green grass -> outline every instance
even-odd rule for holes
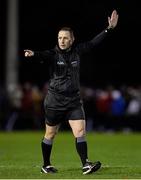
[[[94,161],[99,160],[102,162],[102,168],[98,171],[92,174],[88,175],[82,175],[81,166],[80,161],[75,149],[74,140],[72,134],[69,132],[60,132],[56,137],[52,153],[52,164],[58,168],[59,172],[56,174],[41,174],[40,169],[42,165],[42,160],[40,144],[41,140],[43,136],[43,132],[34,131],[32,132],[14,132],[10,133],[0,132],[0,178],[3,179],[75,179],[137,179],[141,178],[141,134],[138,133],[128,134],[117,133],[113,134],[99,133],[87,133],[88,151],[90,160]]]

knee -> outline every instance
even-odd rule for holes
[[[51,140],[52,140],[56,137],[54,136],[58,133],[55,131],[47,130],[45,133],[45,138]]]
[[[86,132],[84,128],[78,128],[74,130],[73,133],[76,138],[79,137],[85,136]]]

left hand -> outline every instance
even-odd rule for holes
[[[109,29],[112,28],[112,29],[116,27],[118,21],[118,17],[119,17],[116,10],[112,10],[114,11],[112,12],[111,17],[108,17],[108,21],[109,25],[108,27]]]

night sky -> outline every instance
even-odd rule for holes
[[[19,81],[22,83],[28,80],[32,82],[40,85],[49,79],[48,68],[41,64],[34,63],[33,61],[28,61],[23,56],[23,49],[44,50],[52,48],[55,46],[58,29],[63,26],[69,26],[73,28],[76,38],[76,43],[89,40],[106,28],[108,24],[108,17],[115,8],[119,14],[119,21],[117,26],[104,42],[97,47],[90,53],[82,57],[81,66],[81,83],[85,85],[98,86],[102,86],[110,84],[118,85],[125,84],[139,84],[141,80],[139,61],[140,59],[140,43],[141,23],[140,16],[141,8],[139,5],[139,1],[135,0],[86,0],[59,0],[61,1],[53,0],[19,0],[19,54],[18,58],[19,64]],[[6,30],[6,13],[7,11],[6,0],[1,0],[0,5],[0,41],[1,39],[0,48],[0,79],[4,84],[5,74],[5,52]]]

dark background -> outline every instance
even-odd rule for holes
[[[92,0],[94,1],[86,0],[70,0],[66,1],[62,0],[58,1],[54,0],[19,0],[19,45],[18,49],[19,73],[19,82],[31,81],[32,82],[41,85],[48,80],[48,68],[41,64],[40,65],[27,60],[23,56],[23,49],[42,50],[55,47],[58,29],[63,26],[69,26],[73,28],[76,36],[76,42],[82,42],[90,39],[108,26],[108,17],[115,8],[119,14],[119,21],[117,26],[113,33],[99,46],[89,54],[82,57],[81,68],[81,83],[85,85],[98,86],[103,86],[111,84],[116,86],[126,84],[140,84],[141,77],[140,72],[140,67],[139,63],[140,59],[140,40],[141,26],[140,13],[141,11],[140,2],[136,0]],[[0,3],[0,80],[3,85],[5,82],[5,59],[6,37],[7,27],[6,23],[7,15],[7,0],[1,0]]]

